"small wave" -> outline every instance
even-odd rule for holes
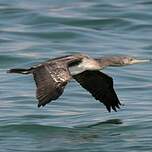
[[[1,125],[0,130],[7,132],[8,131],[17,131],[33,133],[46,133],[51,132],[49,133],[53,132],[57,132],[60,131],[60,132],[64,131],[63,132],[67,129],[70,129],[65,127],[49,126],[37,124],[11,124],[13,125],[8,125],[2,126]]]

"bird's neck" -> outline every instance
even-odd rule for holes
[[[110,57],[100,58],[94,59],[97,61],[101,68],[104,68],[108,66],[122,66],[123,64],[121,60],[120,61],[120,57],[117,57],[113,56],[115,57]]]

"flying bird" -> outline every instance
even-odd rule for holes
[[[112,108],[116,112],[120,107],[121,104],[116,93],[114,89],[113,83],[113,79],[111,77],[104,73],[99,70],[101,70],[108,66],[121,66],[150,61],[148,60],[139,60],[135,58],[126,56],[117,56],[97,58],[93,58],[87,55],[83,54],[76,54],[72,55],[69,55],[56,58],[50,59],[35,66],[33,66],[27,69],[11,69],[6,72],[10,73],[29,74],[33,74],[33,77],[35,81],[37,89],[36,90],[36,96],[38,100],[38,107],[44,106],[48,103],[59,98],[62,94],[66,85],[72,78],[76,80],[79,84],[89,92],[91,93],[94,98],[104,104],[109,112],[110,112]]]

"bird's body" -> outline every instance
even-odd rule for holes
[[[73,65],[69,66],[69,68],[71,75],[76,75],[81,73],[87,70],[100,70],[101,68],[97,61],[92,58],[91,58],[87,56],[83,56],[83,59],[81,59],[81,62],[75,65]]]
[[[36,83],[37,88],[36,93],[37,98],[39,102],[37,107],[44,106],[48,103],[53,100],[55,100],[60,96],[61,96],[67,83],[68,83],[70,79],[74,78],[82,87],[89,91],[96,100],[98,100],[104,104],[109,112],[111,111],[111,107],[115,112],[118,109],[121,104],[114,90],[113,85],[113,81],[111,77],[99,71],[107,66],[118,66],[137,63],[140,62],[144,62],[147,60],[137,60],[133,58],[127,57],[112,57],[95,59],[83,54],[77,54],[73,55],[70,55],[57,58],[54,58],[42,63],[32,67],[28,69],[11,69],[7,72],[11,73],[32,74]]]

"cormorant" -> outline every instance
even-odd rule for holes
[[[55,100],[61,96],[67,83],[68,83],[70,79],[74,79],[84,88],[91,93],[93,97],[97,100],[98,100],[104,104],[109,112],[111,111],[111,107],[116,112],[118,107],[119,109],[121,104],[113,87],[113,79],[109,76],[100,71],[98,71],[108,66],[120,66],[138,63],[150,61],[148,60],[138,60],[132,57],[124,56],[117,56],[102,58],[91,58],[90,56],[83,54],[76,54],[74,55],[70,55],[64,56],[57,58],[50,59],[47,61],[27,69],[11,69],[6,72],[11,73],[30,74],[34,74],[33,75],[37,88],[36,92],[36,96],[39,102],[38,103],[38,107],[43,106],[44,106],[48,103],[53,100]]]

